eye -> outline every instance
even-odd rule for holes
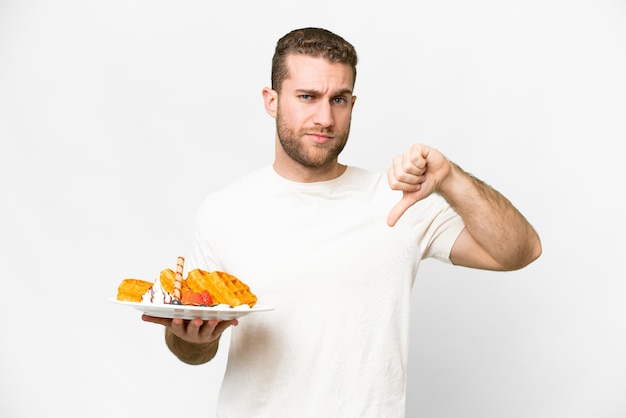
[[[343,104],[347,103],[347,100],[345,98],[341,97],[336,97],[332,100],[334,104]]]
[[[313,99],[313,96],[308,94],[301,94],[303,95],[299,95],[299,98],[304,101],[309,101]]]

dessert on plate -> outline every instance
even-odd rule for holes
[[[247,305],[251,308],[257,303],[257,297],[251,291],[249,286],[236,277],[228,273],[220,271],[209,272],[198,269],[191,270],[183,280],[183,269],[184,257],[178,257],[176,272],[168,268],[164,269],[156,280],[152,282],[134,278],[124,278],[118,286],[117,300],[122,301],[135,302],[147,304],[162,304],[204,306],[215,306],[226,305],[232,307]]]

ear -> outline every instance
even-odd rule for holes
[[[265,87],[262,92],[262,94],[266,111],[272,118],[276,118],[277,113],[278,97],[278,93],[274,90],[268,87]]]

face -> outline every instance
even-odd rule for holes
[[[267,110],[276,118],[278,146],[277,153],[277,161],[286,164],[295,164],[310,169],[331,169],[338,164],[337,159],[346,144],[349,134],[352,109],[356,98],[352,95],[353,73],[349,65],[344,64],[330,63],[322,58],[315,58],[303,55],[291,55],[287,59],[289,77],[284,80],[280,93],[274,92],[274,99]],[[266,109],[268,105],[267,91],[266,96]]]

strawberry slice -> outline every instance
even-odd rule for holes
[[[210,295],[207,290],[204,290],[200,293],[196,293],[189,289],[184,290],[182,295],[181,302],[184,305],[207,306],[212,305],[212,299]]]
[[[213,301],[211,296],[207,290],[203,290],[200,294],[202,302],[202,305],[209,306],[213,304]]]

